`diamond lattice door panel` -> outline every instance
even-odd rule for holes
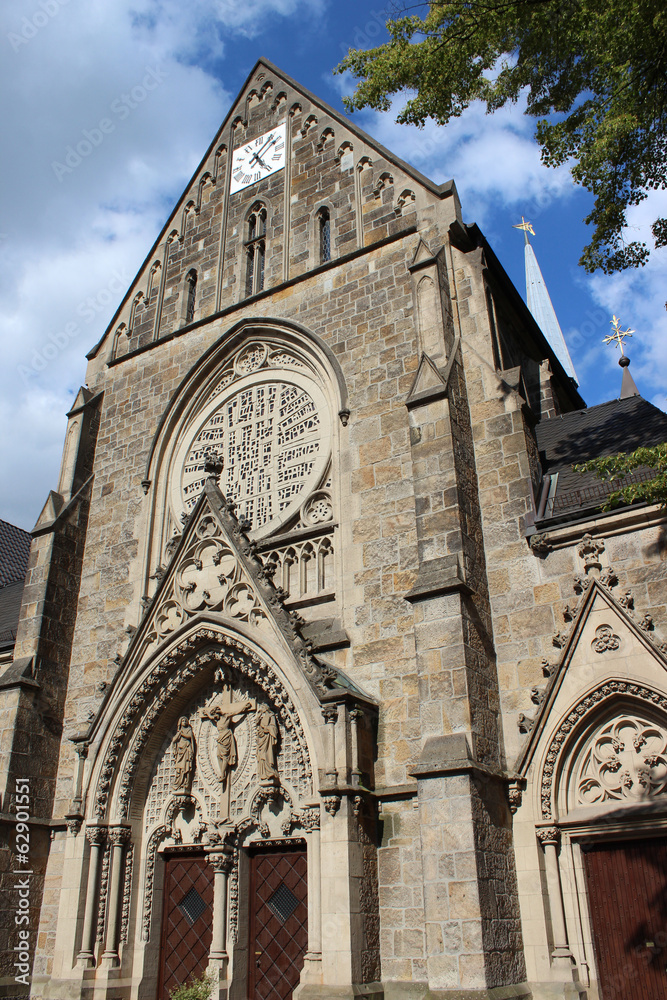
[[[211,941],[213,894],[213,872],[203,856],[177,856],[166,857],[165,865],[163,918],[162,927],[158,1000],[168,1000],[171,991],[177,986],[201,975],[207,967]]]
[[[584,851],[590,910],[601,1000],[662,1000],[667,994],[667,839],[657,838],[607,844],[603,843]]]
[[[253,852],[250,861],[250,888],[249,993],[250,1000],[291,1000],[293,991],[298,984],[307,946],[307,876],[306,853],[303,848]]]

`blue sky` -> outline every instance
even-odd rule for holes
[[[3,86],[2,202],[0,206],[0,332],[3,362],[0,369],[0,465],[5,471],[0,487],[0,517],[30,529],[57,478],[67,411],[85,375],[85,352],[99,339],[124,292],[258,57],[264,56],[342,112],[341,98],[354,82],[331,72],[350,46],[365,48],[384,40],[385,7],[377,3],[346,0],[86,0],[16,0],[0,10],[0,74]],[[618,353],[601,345],[613,312],[637,332],[628,345],[633,375],[642,394],[664,409],[667,405],[666,251],[656,254],[649,268],[612,277],[586,275],[576,263],[589,235],[582,221],[590,207],[589,195],[573,186],[568,171],[543,168],[532,136],[534,125],[517,107],[488,116],[476,107],[445,129],[430,125],[420,130],[395,125],[393,114],[355,113],[358,125],[437,182],[455,178],[467,222],[478,222],[518,289],[524,294],[523,236],[510,227],[524,215],[534,223],[533,244],[589,405],[616,396],[620,389]],[[667,214],[667,197],[661,192],[631,211],[631,237],[643,234],[658,213]],[[91,153],[76,164],[67,149],[92,134]]]

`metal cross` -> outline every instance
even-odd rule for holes
[[[512,229],[515,228],[524,231],[524,233],[529,233],[535,237],[535,233],[531,222],[527,222],[522,215],[522,220],[520,224],[513,225]]]
[[[637,331],[629,329],[625,331],[621,331],[620,326],[620,320],[614,314],[612,321],[610,321],[613,328],[613,333],[603,338],[603,343],[608,344],[614,343],[620,348],[622,356],[624,355],[623,342],[626,337],[631,338],[633,333]]]

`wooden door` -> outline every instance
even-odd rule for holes
[[[202,854],[196,855],[168,855],[165,860],[163,911],[157,1000],[169,1000],[170,993],[177,986],[203,974],[207,967],[212,935],[213,873]]]
[[[250,1000],[291,1000],[293,991],[298,984],[307,946],[307,874],[306,851],[301,845],[293,849],[288,844],[284,848],[254,851],[250,856],[250,914],[248,990]]]
[[[667,997],[667,839],[658,838],[597,845],[584,852],[595,953],[602,1000],[662,1000]]]

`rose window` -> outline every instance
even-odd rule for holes
[[[208,452],[214,452],[223,458],[223,470],[217,482],[225,496],[237,504],[239,516],[249,518],[254,532],[264,534],[272,526],[283,522],[298,510],[303,501],[319,484],[329,458],[328,427],[322,428],[322,415],[327,409],[321,390],[309,379],[267,381],[262,371],[254,370],[264,362],[264,355],[256,345],[237,360],[237,369],[245,375],[234,386],[210,399],[197,427],[180,449],[180,477],[171,498],[175,508],[189,512],[194,508],[205,482],[205,460]]]
[[[585,751],[576,782],[578,805],[597,804],[612,800],[638,801],[662,793],[667,785],[667,732],[664,728],[636,717],[627,716],[607,724],[596,733]]]

